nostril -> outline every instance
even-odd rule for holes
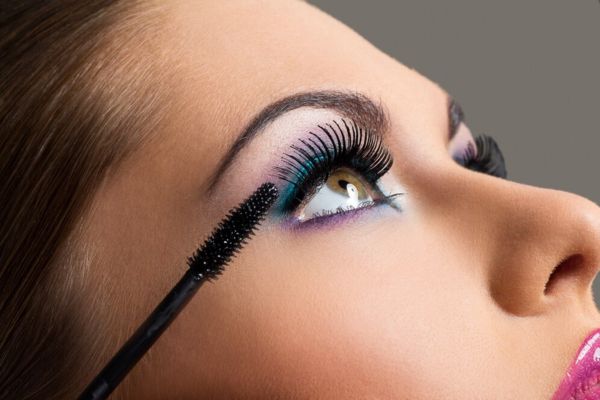
[[[551,273],[545,285],[544,294],[548,295],[553,293],[561,282],[577,280],[578,276],[582,274],[584,267],[584,257],[580,254],[575,254],[568,257],[558,264]]]

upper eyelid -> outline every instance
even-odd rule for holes
[[[449,96],[447,98],[448,104],[447,108],[448,118],[448,142],[452,141],[456,134],[461,123],[465,123],[465,115],[464,111],[462,107],[457,100]]]
[[[241,150],[245,147],[269,125],[289,112],[302,108],[309,108],[332,111],[344,116],[358,119],[361,123],[377,132],[384,134],[388,131],[389,123],[389,117],[382,101],[376,102],[366,95],[362,93],[349,90],[317,90],[319,91],[299,92],[280,99],[268,105],[252,118],[221,159],[215,169],[208,177],[206,192],[209,197],[213,194],[226,172],[234,161]]]

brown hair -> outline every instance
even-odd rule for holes
[[[109,171],[135,149],[159,124],[158,102],[165,97],[156,75],[158,59],[156,34],[162,15],[157,6],[122,0],[63,0],[47,1],[3,1],[0,7],[0,370],[0,399],[44,399],[73,398],[106,357],[101,338],[92,336],[94,310],[82,310],[77,297],[82,288],[85,256],[77,242],[77,227],[88,209],[95,191]]]

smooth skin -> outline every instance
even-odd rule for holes
[[[402,213],[381,206],[345,223],[308,230],[289,230],[270,219],[217,281],[203,287],[123,384],[120,394],[128,398],[159,399],[549,399],[586,334],[600,325],[600,317],[592,299],[591,284],[600,261],[600,207],[574,194],[516,183],[463,168],[450,157],[452,143],[447,143],[446,91],[423,76],[383,53],[347,27],[307,3],[296,1],[208,1],[180,0],[165,5],[163,57],[172,60],[169,86],[173,88],[167,121],[153,139],[112,172],[95,197],[83,237],[90,248],[91,268],[87,277],[93,288],[81,301],[100,315],[112,314],[99,337],[106,342],[107,356],[115,351],[185,271],[185,260],[225,213],[269,177],[269,166],[277,163],[281,152],[300,132],[285,127],[315,119],[315,125],[331,111],[299,110],[268,127],[243,151],[212,193],[207,192],[209,179],[235,137],[263,107],[283,97],[306,90],[339,90],[363,93],[386,108],[391,125],[385,142],[395,158],[391,173],[408,192]],[[550,274],[563,259],[578,255],[573,262],[555,276],[545,292]],[[461,137],[472,134],[463,125]]]

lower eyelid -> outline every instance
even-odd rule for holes
[[[298,231],[321,229],[330,229],[354,222],[365,217],[364,213],[369,213],[387,204],[381,202],[344,212],[335,213],[330,215],[313,218],[303,221],[292,218],[282,221],[282,227],[287,230]]]
[[[349,223],[357,222],[362,219],[368,217],[365,213],[371,214],[369,217],[375,217],[384,215],[387,210],[398,212],[402,212],[401,204],[394,204],[394,199],[406,193],[400,192],[387,196],[383,199],[375,200],[371,204],[354,209],[329,215],[316,217],[303,221],[293,218],[284,219],[281,224],[284,229],[295,231],[299,231],[340,227]]]

